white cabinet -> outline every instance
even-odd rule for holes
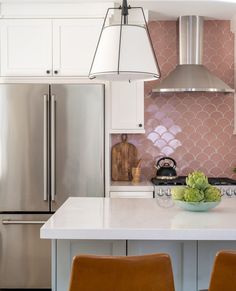
[[[9,20],[0,20],[1,36],[1,57],[0,61],[1,67],[1,76],[44,76],[49,74],[52,67],[52,21],[47,19],[13,19]]]
[[[88,76],[89,71],[91,66],[96,47],[100,33],[103,22],[103,19],[62,19],[53,21],[53,64],[54,74],[57,74],[61,76]]]
[[[113,198],[153,198],[153,192],[151,191],[145,191],[140,192],[134,191],[111,191],[110,193],[110,197]]]
[[[140,81],[132,82],[112,82],[111,85],[111,133],[144,133],[144,82]]]
[[[102,19],[7,19],[0,21],[1,33],[1,75],[4,76],[79,76],[88,76],[89,71],[102,25]]]

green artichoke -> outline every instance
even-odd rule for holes
[[[203,191],[208,187],[209,187],[208,179],[203,172],[197,171],[193,171],[195,172],[190,173],[186,179],[186,182],[187,186],[192,187],[190,188],[195,188],[199,190],[203,190]]]
[[[185,188],[187,187],[178,186],[177,187],[173,187],[171,190],[172,198],[175,200],[184,200],[184,196]]]
[[[213,186],[211,186],[207,188],[204,193],[205,195],[205,201],[208,202],[214,202],[221,201],[221,193],[219,189]]]
[[[198,189],[194,188],[186,188],[184,192],[184,200],[188,202],[199,202],[204,200],[204,192]]]

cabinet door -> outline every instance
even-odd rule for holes
[[[53,59],[54,75],[67,76],[88,76],[88,75],[99,37],[102,26],[103,20],[101,19],[59,19],[53,21]]]
[[[120,133],[124,132],[131,133],[137,133],[144,132],[144,82],[138,81],[140,82],[112,82],[111,87],[111,133]]]
[[[1,31],[1,76],[45,76],[50,75],[52,66],[52,21],[47,19],[9,19],[0,21]]]

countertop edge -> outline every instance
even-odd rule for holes
[[[41,228],[40,233],[40,239],[59,239],[72,240],[76,239],[81,240],[162,240],[185,241],[225,241],[236,240],[236,229],[232,230],[198,230],[200,229],[192,230],[136,230],[138,229],[133,230],[129,229],[125,230],[124,229],[120,230],[89,230],[65,229],[49,230]]]

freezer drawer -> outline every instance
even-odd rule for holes
[[[51,261],[50,257],[51,253],[51,245],[49,240],[44,240],[40,239],[40,227],[42,226],[42,222],[49,219],[50,215],[27,214],[23,215],[13,215],[1,214],[0,217],[0,289],[5,288],[50,288],[51,284]]]

